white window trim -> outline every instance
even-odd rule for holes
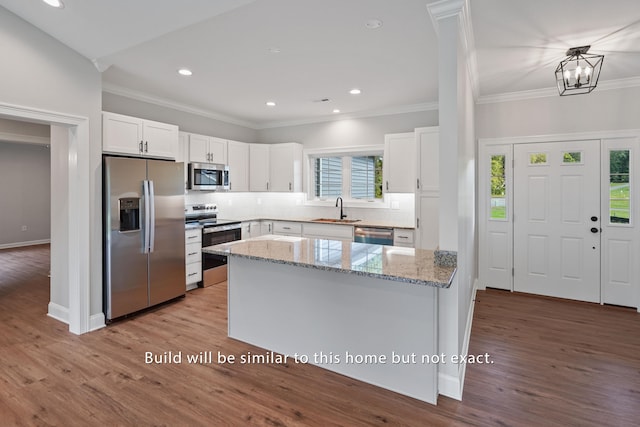
[[[334,198],[323,200],[315,199],[314,191],[313,172],[314,170],[313,159],[317,157],[334,156],[339,157],[369,155],[384,155],[384,144],[374,145],[352,146],[329,148],[307,149],[303,151],[305,170],[305,176],[304,180],[305,184],[306,196],[304,204],[308,206],[335,206],[336,201]],[[343,201],[344,207],[367,208],[389,208],[390,204],[389,199],[383,191],[383,198],[380,200],[370,200],[352,199],[349,193],[350,187],[350,183],[343,181]],[[350,174],[351,163],[342,167]]]

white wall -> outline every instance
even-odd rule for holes
[[[245,142],[258,142],[258,130],[225,122],[145,102],[105,92],[102,96],[102,110],[156,121],[178,125],[181,131],[235,140]]]
[[[90,314],[100,314],[102,309],[101,188],[101,131],[101,75],[88,60],[0,6],[0,48],[4,64],[0,69],[0,103],[20,106],[88,118],[90,147],[80,147],[88,152],[89,162],[77,165],[92,176],[89,183],[91,194],[89,206],[82,206],[81,215],[90,217],[89,226],[79,229],[80,237],[90,239]],[[52,242],[52,263],[66,265],[68,258],[68,247],[59,246]],[[51,212],[65,210],[60,204],[66,202],[56,194],[52,194]],[[64,175],[68,171],[53,167],[51,176]],[[67,144],[52,136],[51,140],[52,150],[56,149],[56,144]],[[57,278],[51,279],[61,286],[68,286]],[[66,158],[67,164],[72,159]]]
[[[5,247],[19,246],[33,242],[41,242],[50,240],[50,151],[48,146],[22,143],[0,142],[0,198],[2,202],[0,206],[0,248]],[[22,231],[23,226],[28,228]]]
[[[258,141],[264,143],[295,142],[302,143],[305,149],[327,148],[351,146],[384,144],[384,134],[394,133],[413,132],[416,127],[438,126],[438,114],[437,110],[419,112],[341,120],[284,127],[261,129],[258,135]]]
[[[490,138],[543,135],[609,130],[636,129],[640,128],[640,86],[626,89],[603,90],[596,88],[591,94],[560,97],[560,96],[482,104],[476,105],[476,129],[478,138]]]

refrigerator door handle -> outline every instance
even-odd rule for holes
[[[150,241],[150,204],[151,204],[149,188],[149,181],[144,179],[143,184],[144,208],[144,232],[143,253],[149,253]]]
[[[149,226],[149,252],[152,253],[154,252],[155,240],[155,199],[154,182],[151,180],[148,181],[150,198],[149,209],[150,213]]]

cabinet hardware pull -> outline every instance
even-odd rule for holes
[[[420,189],[420,181],[418,177],[417,182],[417,189]]]
[[[188,276],[193,276],[198,274],[199,273],[196,272],[188,274]]]
[[[139,152],[142,153],[143,151],[143,141],[140,141],[139,146]]]
[[[408,236],[397,236],[398,239],[408,239]]]
[[[197,252],[193,252],[188,254],[189,256],[196,255],[199,253]]]
[[[420,218],[415,219],[417,220],[417,227],[415,228],[420,228]]]
[[[289,182],[289,191],[293,190],[292,189],[292,184],[293,183]]]
[[[148,153],[148,141],[146,141],[145,144],[145,152]]]
[[[389,185],[388,187],[388,181],[386,181],[386,188],[387,192],[388,190]]]
[[[266,185],[266,189],[269,190],[269,182],[267,182]]]
[[[188,239],[194,239],[200,236],[189,236]]]

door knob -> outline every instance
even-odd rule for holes
[[[590,231],[593,233],[598,233],[599,229],[598,231],[598,228],[594,227],[592,227]]]
[[[598,217],[594,216],[593,216],[590,218],[592,222],[596,222],[598,219]]]

